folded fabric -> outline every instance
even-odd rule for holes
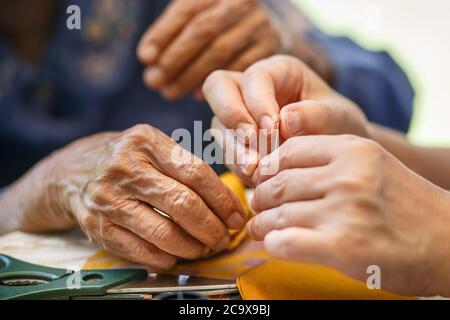
[[[332,269],[317,265],[294,263],[272,259],[264,250],[261,242],[252,241],[248,236],[245,229],[231,233],[232,240],[227,251],[216,256],[206,259],[180,263],[169,271],[165,270],[150,269],[149,271],[170,274],[184,274],[227,279],[236,279],[241,295],[243,299],[294,299],[298,300],[325,299],[408,299],[380,290],[371,290],[363,283],[347,277]],[[88,259],[84,266],[85,269],[103,269],[128,267],[133,266],[130,262],[113,256],[104,251],[99,251]],[[245,188],[237,177],[228,173],[220,177],[230,189],[235,192],[247,211],[249,216],[253,214],[247,203],[245,195]]]
[[[237,282],[242,298],[246,300],[382,300],[386,299],[393,300],[414,299],[396,295],[382,290],[374,289],[369,289],[366,284],[350,278],[332,269],[317,265],[295,263],[272,259],[262,265],[249,270],[238,277]]]

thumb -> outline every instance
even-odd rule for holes
[[[348,108],[341,105],[336,101],[320,101],[306,100],[285,106],[281,111],[280,116],[280,121],[281,134],[284,139],[296,136],[307,135],[326,135],[353,134],[361,136],[367,136],[366,123],[365,117],[359,109],[355,108]]]

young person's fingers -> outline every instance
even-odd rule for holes
[[[320,167],[327,165],[333,157],[338,144],[340,140],[337,136],[302,136],[289,139],[273,152],[265,157],[261,159],[253,177],[253,182],[257,185],[264,181],[269,179],[285,169]]]
[[[252,219],[248,224],[248,229],[251,236],[258,241],[263,240],[268,233],[274,230],[282,230],[290,227],[315,228],[324,220],[324,213],[328,210],[329,206],[327,200],[322,199],[318,200],[304,201],[291,202],[283,204],[279,206],[262,212]]]
[[[357,109],[351,109],[340,105],[338,101],[322,101],[304,100],[304,101],[293,103],[282,108],[280,115],[281,121],[280,129],[283,138],[288,139],[295,136],[308,135],[326,135],[353,134],[363,136],[367,133],[365,127],[366,120],[363,114]]]
[[[317,230],[293,227],[282,230],[276,230],[269,233],[264,240],[264,244],[267,251],[272,255],[277,258],[302,262],[324,264],[329,261],[332,253],[330,249],[330,244],[326,237]]]
[[[277,207],[285,203],[297,201],[312,200],[321,198],[327,193],[327,179],[330,173],[323,167],[315,167],[313,168],[303,168],[289,169],[282,171],[273,177],[263,182],[256,187],[251,203],[252,207],[256,212],[260,212],[266,210]]]
[[[256,123],[248,111],[241,94],[240,85],[242,78],[242,74],[237,72],[221,71],[216,71],[208,77],[203,86],[203,92],[206,99],[215,115],[224,126],[229,129],[240,129],[256,136],[258,127]]]

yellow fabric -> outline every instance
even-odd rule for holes
[[[301,300],[314,299],[406,299],[380,290],[370,290],[362,283],[345,276],[336,271],[322,266],[294,263],[271,259],[263,249],[261,244],[250,240],[244,230],[232,232],[232,239],[227,252],[207,259],[182,263],[167,271],[152,269],[151,272],[163,272],[167,274],[186,274],[216,278],[237,279],[238,286],[243,299],[297,299]],[[99,251],[86,261],[84,269],[103,269],[120,268],[133,266],[129,261],[115,257],[104,251]],[[238,178],[229,172],[221,177],[230,189],[235,192],[247,211],[249,217],[253,214],[247,203],[245,196],[245,188]]]
[[[332,269],[317,265],[307,264],[301,264],[272,259],[257,268],[251,269],[239,276],[237,282],[242,297],[246,300],[315,300],[319,299],[324,300],[383,300],[414,299],[399,296],[382,290],[371,290],[363,283],[350,278]]]
[[[249,218],[254,214],[247,202],[245,194],[245,187],[242,183],[238,177],[230,172],[221,175],[221,180],[233,191],[238,198],[242,204],[247,214],[247,218]],[[229,231],[232,237],[228,247],[229,251],[230,250],[237,248],[242,242],[245,238],[247,234],[245,228],[239,231]]]

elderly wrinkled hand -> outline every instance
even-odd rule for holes
[[[326,84],[323,80],[301,61],[295,58],[287,56],[274,56],[256,63],[249,68],[244,73],[227,71],[216,71],[207,78],[203,87],[204,95],[215,114],[212,127],[222,134],[216,140],[224,150],[231,149],[239,154],[246,152],[246,161],[236,161],[236,163],[228,163],[229,167],[247,183],[251,185],[251,177],[258,163],[258,159],[265,154],[260,155],[255,145],[247,147],[237,143],[225,133],[226,129],[242,130],[246,137],[260,137],[259,130],[264,129],[269,134],[280,129],[282,141],[296,136],[330,134],[353,134],[365,137],[369,136],[367,119],[357,105],[338,94]]]
[[[166,99],[176,99],[182,97],[190,91],[200,88],[205,78],[215,70],[223,68],[231,70],[243,70],[253,63],[277,52],[281,45],[281,40],[273,26],[264,7],[256,0],[173,0],[165,11],[143,36],[138,47],[137,53],[141,62],[148,65],[144,73],[144,80],[147,86],[160,91]]]
[[[16,195],[24,205],[20,219],[19,229],[29,231],[42,231],[66,229],[79,224],[88,236],[107,250],[122,257],[147,265],[165,268],[171,267],[178,258],[193,259],[226,249],[230,239],[228,229],[239,229],[245,225],[245,212],[238,200],[207,164],[189,153],[160,131],[147,125],[139,125],[120,133],[107,133],[92,136],[78,141],[45,159],[8,191],[10,197]],[[30,194],[30,188],[36,192]]]

